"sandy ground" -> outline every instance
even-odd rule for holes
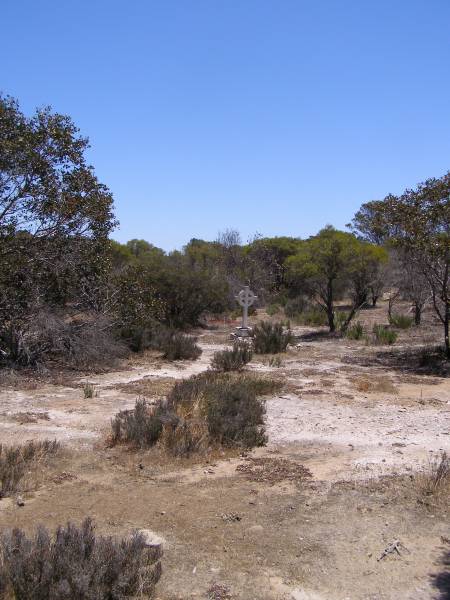
[[[121,535],[134,528],[151,528],[166,539],[163,576],[157,590],[161,600],[207,598],[210,585],[222,586],[222,595],[216,599],[331,600],[450,599],[450,578],[441,561],[450,548],[449,497],[437,504],[419,502],[412,475],[444,450],[450,453],[450,383],[447,377],[401,366],[389,349],[313,335],[318,330],[297,327],[297,344],[282,357],[280,367],[270,366],[267,357],[255,357],[249,369],[271,374],[286,384],[280,394],[267,398],[268,446],[245,457],[225,455],[194,461],[167,460],[157,452],[137,453],[104,446],[111,418],[118,410],[131,407],[139,394],[151,399],[163,396],[176,380],[207,369],[213,353],[227,343],[229,333],[225,328],[200,334],[203,355],[196,362],[182,361],[170,365],[151,353],[128,362],[118,371],[88,377],[97,392],[93,399],[84,399],[83,388],[87,378],[75,378],[64,385],[40,384],[21,389],[20,382],[0,390],[0,427],[2,444],[38,438],[57,438],[65,443],[66,454],[42,473],[38,485],[27,492],[25,506],[19,509],[11,498],[0,500],[0,528],[16,524],[31,530],[38,521],[52,527],[70,518],[77,521],[89,514],[95,518],[100,531]],[[263,458],[270,465],[281,458],[297,469],[301,463],[311,471],[312,476],[252,482],[237,466],[247,464],[252,456]],[[441,332],[429,323],[418,329],[401,333],[395,351],[438,340]],[[368,325],[385,320],[385,305],[363,313],[360,319]],[[398,538],[406,550],[377,561],[384,548]]]

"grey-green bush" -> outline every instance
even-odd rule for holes
[[[71,523],[57,529],[54,537],[42,526],[38,528],[34,537],[30,538],[20,529],[15,529],[2,535],[0,540],[2,555],[0,566],[0,594],[2,598],[13,598],[17,600],[122,600],[139,597],[144,593],[148,599],[153,597],[156,584],[161,576],[161,549],[147,547],[143,534],[135,533],[128,539],[115,539],[111,537],[96,536],[93,521],[87,517],[79,527]]]
[[[211,365],[213,370],[225,372],[242,370],[244,366],[250,362],[252,358],[252,350],[250,345],[245,342],[236,342],[231,350],[227,349],[215,353],[212,360]]]
[[[239,381],[222,380],[217,382],[208,390],[207,409],[207,421],[209,434],[212,440],[226,446],[242,446],[248,448],[265,445],[267,439],[265,433],[264,420],[265,408],[264,401],[259,398],[251,388],[242,385]]]
[[[290,331],[284,331],[281,323],[272,323],[263,321],[255,326],[253,330],[253,347],[256,354],[274,354],[286,351],[287,347],[292,341],[292,335]]]
[[[201,355],[202,351],[200,347],[196,344],[197,338],[185,334],[181,332],[169,330],[165,330],[160,332],[155,338],[154,345],[163,352],[163,357],[171,361],[184,359],[189,360],[195,360]]]
[[[294,318],[298,316],[306,311],[311,308],[309,300],[304,296],[298,296],[287,301],[284,308],[285,315],[289,318]]]
[[[111,421],[112,434],[111,439],[112,446],[119,443],[128,443],[141,448],[151,447],[157,442],[162,432],[164,424],[175,417],[160,403],[154,406],[150,406],[143,397],[136,400],[134,409],[119,411]]]

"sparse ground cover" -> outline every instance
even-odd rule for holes
[[[440,343],[441,329],[426,312],[422,326],[395,330],[399,336],[392,346],[369,345],[366,340],[329,336],[324,328],[293,326],[294,343],[274,361],[268,355],[255,355],[244,371],[280,381],[282,389],[265,397],[267,446],[244,452],[235,448],[224,448],[183,459],[169,455],[157,446],[144,451],[106,444],[111,418],[120,411],[132,408],[140,395],[150,403],[164,399],[176,382],[207,370],[215,353],[230,347],[227,324],[197,334],[202,353],[196,361],[167,362],[151,351],[123,363],[119,371],[78,375],[61,374],[57,382],[10,373],[2,379],[0,425],[2,443],[8,446],[32,440],[57,439],[65,449],[51,458],[37,484],[20,489],[24,506],[19,506],[14,493],[0,500],[0,529],[18,526],[31,535],[39,522],[52,531],[69,520],[79,525],[87,515],[95,520],[98,534],[123,537],[138,529],[151,529],[165,539],[162,574],[155,593],[159,600],[225,598],[248,600],[394,600],[420,600],[449,598],[450,512],[449,486],[445,466],[438,469],[444,452],[450,453],[450,385],[445,364],[436,356],[423,361],[423,347]],[[366,333],[371,333],[375,324],[388,325],[386,303],[377,308],[361,311],[358,317]],[[279,315],[260,314],[252,319],[279,320]],[[87,381],[94,392],[86,397],[84,391]]]

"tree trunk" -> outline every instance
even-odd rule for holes
[[[421,319],[422,307],[417,303],[415,303],[414,306],[414,317],[415,325],[418,326],[421,324]]]
[[[334,280],[330,279],[327,284],[327,300],[326,304],[327,308],[327,315],[328,319],[329,329],[331,333],[335,332],[334,304],[333,301],[333,281]]]
[[[450,359],[450,347],[449,332],[450,310],[450,304],[447,300],[447,303],[445,312],[444,327],[445,341],[445,345],[446,355],[447,359]]]

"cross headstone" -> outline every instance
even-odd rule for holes
[[[235,298],[238,302],[243,308],[242,324],[241,329],[244,330],[248,330],[248,308],[253,305],[254,302],[257,298],[254,293],[250,290],[249,286],[244,286],[244,287]]]

